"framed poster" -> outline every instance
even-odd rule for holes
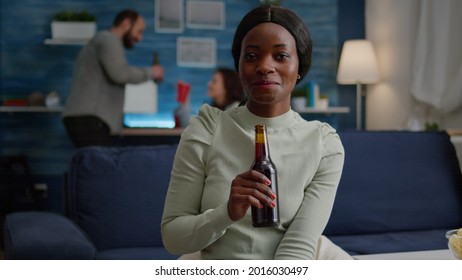
[[[183,0],[155,0],[155,31],[161,33],[182,33],[184,29],[183,10]]]
[[[205,29],[225,29],[225,6],[224,2],[220,1],[187,1],[187,18],[186,22],[188,28]]]
[[[178,66],[189,67],[200,67],[211,68],[215,67],[216,63],[216,40],[213,38],[180,37],[179,37],[177,39],[177,62]]]

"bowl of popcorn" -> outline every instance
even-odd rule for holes
[[[453,255],[458,259],[462,260],[462,228],[458,229],[451,230],[446,232],[446,237],[448,240],[448,246]]]

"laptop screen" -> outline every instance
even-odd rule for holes
[[[154,114],[138,113],[124,113],[124,127],[131,128],[175,128],[175,121],[172,113],[158,113]]]

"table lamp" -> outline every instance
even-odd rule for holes
[[[362,84],[369,84],[377,82],[380,79],[379,74],[377,60],[371,42],[366,40],[348,40],[344,43],[341,55],[339,65],[337,76],[337,82],[340,84],[356,84],[357,100],[357,109],[356,107],[357,115],[357,130],[361,130],[361,114],[362,108],[361,101],[362,93],[361,88]]]

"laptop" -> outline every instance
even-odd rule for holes
[[[158,96],[157,85],[152,81],[150,80],[146,82],[138,84],[126,84],[125,89],[124,118],[123,123],[124,127],[129,128],[175,128],[175,121],[171,112],[158,112]]]

